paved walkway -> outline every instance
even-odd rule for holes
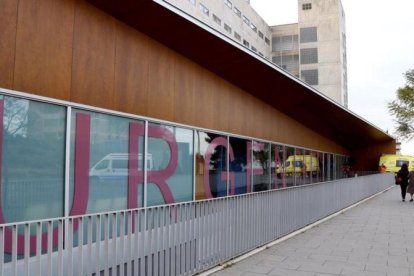
[[[229,275],[257,276],[268,275],[298,276],[317,275],[373,275],[377,276],[386,275],[399,276],[414,275],[414,202],[401,202],[399,186],[394,188],[334,218],[288,240],[280,243],[228,268],[213,274],[214,276]]]

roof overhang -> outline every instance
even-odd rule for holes
[[[391,142],[395,139],[370,123],[336,103],[305,83],[286,72],[260,56],[173,6],[162,0],[86,0],[118,19],[197,63],[263,101],[304,125],[350,150],[354,150],[380,143]]]

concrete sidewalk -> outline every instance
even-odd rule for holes
[[[305,232],[261,252],[245,260],[214,274],[215,276],[228,275],[258,276],[263,275],[299,276],[312,275],[390,275],[395,276],[414,275],[414,202],[409,202],[409,194],[406,202],[401,202],[400,187],[394,187],[388,191],[340,215]]]

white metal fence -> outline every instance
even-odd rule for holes
[[[351,205],[393,185],[393,174],[378,174],[368,176],[351,178],[317,184],[216,199],[139,209],[45,220],[0,225],[0,275],[177,275],[191,275],[215,266],[303,227]]]

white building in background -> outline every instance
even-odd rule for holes
[[[312,86],[319,91],[346,108],[348,104],[347,81],[347,66],[345,20],[345,14],[340,0],[298,0],[298,23],[270,26],[262,18],[250,5],[250,0],[165,0],[168,2],[239,43],[261,56],[271,61]]]

